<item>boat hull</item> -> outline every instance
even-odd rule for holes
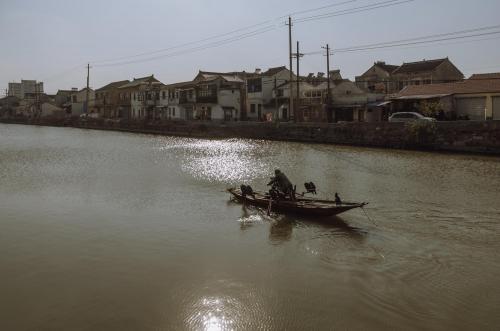
[[[361,208],[367,204],[365,203],[347,203],[337,204],[333,201],[327,200],[320,200],[305,198],[297,198],[296,201],[277,201],[273,200],[271,203],[271,211],[286,214],[297,214],[309,216],[323,216],[321,217],[338,215],[353,209]],[[233,199],[239,202],[267,209],[269,208],[270,198],[263,193],[259,192],[255,192],[255,196],[243,196],[240,189],[233,188],[226,190],[232,195]]]

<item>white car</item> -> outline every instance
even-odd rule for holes
[[[418,113],[414,112],[399,112],[392,114],[389,118],[389,122],[403,122],[422,121],[436,121],[436,119],[430,117],[426,117]]]

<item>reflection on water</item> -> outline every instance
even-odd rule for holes
[[[210,298],[202,298],[193,308],[194,314],[187,322],[188,325],[194,329],[211,331],[226,330],[234,329],[233,328],[234,321],[227,315],[230,307],[234,308],[235,304],[233,299],[225,298],[212,297]]]
[[[236,139],[210,140],[163,137],[71,129],[0,125],[0,292],[1,330],[68,329],[136,330],[140,329],[265,330],[283,329],[426,330],[457,329],[491,329],[500,324],[500,300],[499,219],[500,159],[474,156],[449,155]],[[331,197],[337,191],[344,200],[371,202],[366,211],[377,223],[370,222],[362,210],[354,210],[335,218],[321,219],[279,215],[231,202],[225,188],[245,183],[259,190],[264,189],[275,168],[281,168],[294,183],[315,182],[322,197]]]

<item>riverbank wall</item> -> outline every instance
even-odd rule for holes
[[[162,122],[130,122],[98,119],[49,119],[6,119],[0,120],[3,123],[81,128],[85,129],[108,130],[202,138],[242,138],[334,144],[383,148],[421,150],[451,152],[458,152],[500,155],[500,121],[472,121],[396,123],[381,122],[377,123],[352,122],[344,123],[292,123],[288,122],[274,123],[252,122],[227,122],[223,123],[209,122],[168,121]]]

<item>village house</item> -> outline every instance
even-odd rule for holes
[[[385,63],[387,62],[379,61],[375,62],[373,66],[360,76],[355,77],[355,82],[357,86],[365,91],[373,93],[386,94],[390,94],[395,93],[399,91],[397,87],[392,78],[392,72],[396,70],[400,66],[387,64]]]
[[[183,109],[186,120],[205,120],[228,121],[235,121],[241,119],[245,103],[245,83],[244,79],[240,78],[237,73],[220,73],[200,71],[193,81],[185,86],[181,86],[178,96],[179,100],[175,105]]]
[[[500,120],[500,79],[477,79],[477,75],[475,79],[470,79],[459,82],[416,86],[416,85],[406,87],[392,99],[393,105],[393,112],[400,111],[415,111],[438,117],[440,119],[444,119],[453,120],[458,119],[479,120]],[[432,112],[435,114],[428,114]]]
[[[298,122],[327,122],[350,121],[368,121],[373,122],[382,120],[384,107],[383,102],[384,96],[374,93],[369,93],[361,89],[353,82],[347,79],[343,79],[339,70],[334,70],[330,72],[330,101],[328,104],[328,81],[324,73],[310,74],[306,77],[301,77],[299,84],[299,101],[297,101],[297,83],[284,83],[276,89],[276,95],[281,96],[284,100],[288,100],[291,91],[296,113],[294,118]]]
[[[67,111],[73,116],[79,116],[86,113],[93,113],[95,109],[94,107],[95,103],[95,92],[92,88],[88,88],[88,105],[87,102],[87,88],[84,88],[78,91],[72,91],[70,101],[69,107],[66,107]]]
[[[273,98],[275,98],[278,109],[278,120],[285,121],[289,119],[287,115],[288,111],[290,94],[292,93],[292,97],[294,109],[294,120],[298,122],[327,122],[327,117],[326,104],[325,104],[327,92],[327,82],[316,85],[313,84],[302,79],[298,84],[299,88],[299,92],[300,102],[297,102],[297,82],[292,82],[291,85],[288,81],[278,86],[274,92]]]
[[[401,90],[407,86],[414,85],[423,85],[454,82],[464,80],[464,74],[447,58],[442,59],[430,60],[425,60],[417,62],[405,63],[392,72],[392,78],[396,85],[398,90]]]
[[[140,78],[135,78],[130,82],[118,87],[118,117],[124,119],[141,118],[141,114],[145,114],[146,112],[145,106],[141,104],[138,99],[140,90],[143,83],[147,83],[160,82],[153,75]],[[134,110],[132,107],[132,103],[134,103]],[[133,99],[135,96],[135,100]]]
[[[257,68],[253,74],[247,74],[246,80],[247,88],[247,108],[246,119],[255,120],[262,120],[270,114],[283,120],[288,120],[290,116],[288,96],[285,96],[284,88],[286,84],[290,79],[290,70],[284,66],[271,68],[264,72]],[[281,92],[275,93],[275,89],[280,87]],[[296,80],[296,76],[292,74],[292,80]],[[276,113],[278,108],[278,115]]]
[[[131,119],[136,120],[155,120],[161,118],[162,108],[160,99],[161,95],[160,91],[164,85],[158,81],[142,81],[137,84],[131,95]]]
[[[63,108],[70,105],[71,101],[71,97],[73,93],[78,91],[78,89],[74,88],[70,90],[58,90],[54,98],[55,100],[55,104],[59,107]]]
[[[119,118],[120,92],[121,92],[118,88],[130,82],[129,80],[123,80],[121,81],[112,82],[100,88],[95,91],[95,104],[96,112],[100,114],[101,117],[108,118]]]
[[[383,94],[393,94],[398,92],[408,85],[422,85],[453,82],[463,80],[464,76],[460,70],[447,58],[442,59],[430,60],[425,60],[417,62],[404,63],[400,66],[390,65],[382,61],[375,62],[373,66],[360,76],[355,77],[356,85],[365,91],[370,93]]]
[[[183,82],[171,84],[163,85],[161,89],[161,97],[160,104],[162,107],[162,112],[161,119],[172,120],[186,120],[189,118],[188,113],[184,107],[180,105],[181,95],[182,95],[186,102],[189,93],[186,91],[191,91],[191,100],[194,100],[194,84],[191,80],[191,82]],[[190,113],[192,115],[192,109]]]

